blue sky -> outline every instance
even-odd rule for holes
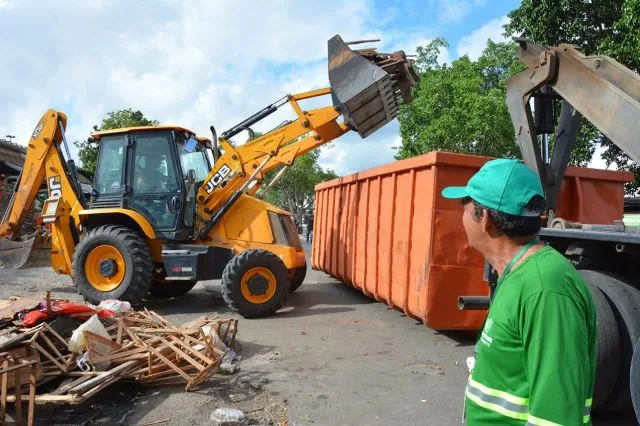
[[[92,129],[110,111],[131,107],[164,124],[179,124],[209,137],[209,125],[214,124],[220,132],[286,94],[327,86],[326,41],[336,33],[347,39],[381,38],[375,46],[382,51],[402,49],[410,54],[436,36],[445,37],[451,46],[439,58],[448,62],[465,53],[477,58],[489,37],[499,42],[507,13],[519,5],[519,1],[499,0],[355,0],[295,1],[291,0],[253,1],[164,0],[135,2],[119,0],[86,0],[77,7],[64,7],[40,0],[0,0],[0,26],[3,30],[0,46],[3,62],[0,72],[0,93],[4,95],[0,108],[0,137],[10,133],[23,145],[42,114],[49,108],[61,109],[69,116],[68,137],[70,141],[86,138]],[[321,165],[344,175],[394,161],[392,146],[399,144],[399,126],[396,120],[363,141],[356,133],[346,134],[321,151]],[[265,128],[290,117],[285,110],[282,115],[271,117]]]

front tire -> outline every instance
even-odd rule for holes
[[[266,250],[252,249],[243,252],[233,258],[225,267],[222,278],[222,291],[223,297],[230,309],[246,318],[256,318],[270,316],[282,307],[290,291],[291,283],[287,269],[281,260],[274,254]]]
[[[135,304],[142,300],[151,286],[153,267],[150,251],[143,238],[136,232],[126,227],[114,225],[106,225],[90,230],[77,246],[73,258],[73,267],[74,281],[79,293],[90,303],[97,304],[104,300],[117,299]]]

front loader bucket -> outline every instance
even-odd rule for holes
[[[15,241],[4,238],[0,239],[0,268],[9,269],[21,269],[35,267],[50,266],[51,262],[50,258],[51,252],[50,236],[37,232],[19,241]]]
[[[365,138],[395,118],[401,101],[407,103],[412,101],[411,87],[417,83],[418,77],[413,68],[413,61],[407,59],[403,51],[399,51],[392,54],[379,54],[373,49],[352,51],[338,34],[328,41],[328,62],[329,78],[334,106],[340,109],[347,124]]]

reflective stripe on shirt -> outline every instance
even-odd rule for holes
[[[528,407],[529,399],[513,395],[506,392],[493,389],[481,384],[470,377],[469,377],[466,395],[470,400],[482,407],[508,417],[520,420],[527,420],[526,425],[551,426],[558,426],[559,424],[528,414]],[[590,414],[592,402],[591,398],[585,400],[585,405],[583,413],[583,423],[588,423],[590,419]]]

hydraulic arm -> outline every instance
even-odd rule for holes
[[[67,118],[64,113],[48,110],[42,117],[36,126],[29,140],[25,163],[6,211],[0,224],[0,267],[15,268],[23,266],[29,261],[30,267],[42,262],[47,264],[50,251],[52,262],[59,273],[70,273],[69,267],[77,238],[72,235],[78,223],[77,213],[85,206],[81,198],[75,165],[70,156],[65,137]],[[37,235],[21,236],[21,228],[44,180],[48,189],[49,197],[43,208],[43,215],[45,222],[59,219],[58,226],[54,227],[50,242],[47,235],[43,238]],[[59,146],[64,144],[69,160],[65,162]]]
[[[253,195],[262,183],[262,174],[276,167],[290,167],[297,157],[329,142],[354,129],[365,138],[396,117],[400,99],[411,102],[411,87],[418,80],[411,63],[401,51],[390,55],[375,54],[372,50],[354,53],[338,35],[328,41],[328,64],[331,87],[287,96],[278,102],[270,105],[222,134],[218,141],[224,153],[216,163],[197,194],[198,212],[202,224],[198,237],[204,238],[245,191]],[[230,138],[273,113],[288,102],[296,115],[295,119],[241,146],[235,147],[229,142]],[[299,101],[330,95],[334,105],[306,111],[300,107]],[[345,118],[342,122],[337,121],[341,115]]]
[[[584,56],[575,45],[563,44],[551,47],[534,44],[517,38],[518,45],[517,56],[529,68],[510,78],[507,85],[507,103],[523,157],[526,163],[539,174],[545,191],[550,213],[549,222],[553,219],[556,201],[580,123],[582,115],[634,160],[640,163],[640,145],[637,141],[640,130],[640,77],[610,57],[604,56]],[[549,162],[545,162],[536,135],[554,132],[551,123],[551,103],[553,99],[562,99],[559,123],[555,130],[555,142],[553,152]],[[534,119],[529,102],[532,97],[536,98]]]

